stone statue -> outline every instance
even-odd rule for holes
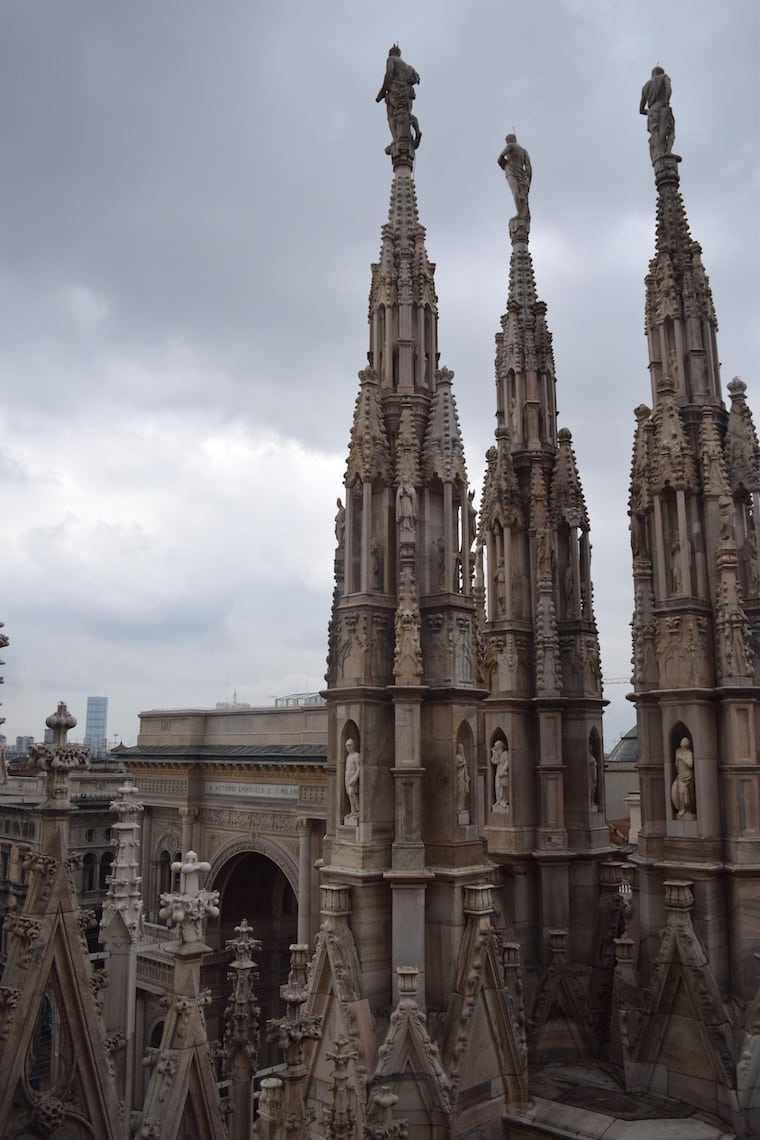
[[[517,143],[516,136],[510,133],[505,137],[506,144],[499,156],[497,161],[503,171],[514,198],[517,218],[529,219],[528,195],[532,178],[532,169],[530,159],[526,150]]]
[[[337,509],[335,519],[335,535],[337,546],[342,549],[345,539],[345,525],[346,513],[344,505],[339,497],[336,502]]]
[[[494,774],[495,794],[494,807],[509,808],[509,755],[505,743],[501,740],[496,740],[491,750],[491,762],[495,770]]]
[[[404,141],[410,142],[415,150],[418,146],[422,137],[417,118],[412,112],[412,104],[415,97],[414,86],[420,84],[420,78],[416,70],[402,60],[400,48],[395,43],[389,51],[383,83],[376,97],[376,103],[385,99],[388,121],[393,141],[385,150],[390,155],[393,144]]]
[[[467,802],[470,786],[470,778],[463,744],[461,742],[456,745],[456,788],[457,812],[463,812],[467,810]]]
[[[686,820],[695,820],[696,805],[694,779],[694,758],[688,738],[683,737],[675,754],[676,777],[671,788],[671,798],[677,819]]]
[[[590,804],[595,805],[597,801],[598,771],[598,762],[595,755],[589,750],[588,756]]]
[[[344,778],[345,788],[349,802],[349,813],[345,816],[344,823],[349,825],[358,823],[359,807],[360,761],[360,754],[356,749],[356,742],[350,737],[345,744],[346,753]]]
[[[657,159],[671,154],[675,136],[674,116],[670,105],[671,89],[671,80],[662,67],[657,66],[652,69],[651,78],[643,85],[640,104],[640,114],[647,114],[647,126],[650,136],[649,145],[652,164]]]
[[[413,485],[408,483],[402,483],[397,490],[396,505],[397,517],[399,522],[400,534],[402,538],[414,538],[417,516],[417,498],[416,491]]]

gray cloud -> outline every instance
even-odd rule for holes
[[[332,573],[332,525],[357,383],[367,350],[366,309],[370,263],[377,255],[390,184],[385,111],[374,103],[388,46],[396,39],[422,76],[416,107],[424,134],[415,177],[429,254],[437,264],[442,359],[453,371],[471,478],[478,488],[494,425],[493,340],[506,299],[508,193],[494,159],[512,126],[533,156],[532,245],[538,286],[554,336],[561,424],[571,428],[592,521],[596,605],[607,675],[629,671],[630,569],[625,509],[634,405],[648,398],[642,282],[653,249],[655,192],[638,100],[641,85],[657,60],[671,73],[682,187],[693,234],[702,244],[719,316],[725,383],[737,371],[752,385],[751,363],[758,359],[756,44],[760,20],[754,0],[675,0],[614,6],[603,0],[504,5],[503,1],[323,5],[173,0],[112,5],[80,0],[59,7],[27,0],[7,5],[0,84],[3,228],[0,244],[0,403],[6,512],[6,712],[10,735],[37,731],[62,695],[82,709],[87,692],[108,692],[121,734],[133,737],[139,707],[212,703],[234,687],[248,700],[321,683]],[[608,745],[633,718],[614,688]]]

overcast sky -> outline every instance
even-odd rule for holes
[[[65,698],[83,730],[87,694],[109,696],[109,737],[135,742],[140,709],[213,705],[233,698],[254,704],[322,686],[332,579],[334,507],[342,479],[359,369],[366,363],[369,263],[377,257],[391,179],[385,109],[374,102],[393,41],[422,76],[415,107],[423,134],[414,175],[439,297],[441,362],[452,369],[471,481],[478,491],[494,425],[494,338],[506,300],[510,195],[495,160],[513,127],[533,158],[532,247],[538,287],[554,338],[561,426],[570,428],[591,517],[596,609],[610,709],[604,725],[607,749],[635,720],[618,678],[630,677],[631,568],[626,508],[634,406],[650,399],[643,325],[643,278],[653,251],[655,196],[644,119],[637,114],[641,87],[658,61],[671,75],[682,188],[693,236],[702,243],[719,318],[723,384],[741,374],[758,417],[760,5],[754,0],[441,0],[367,3],[362,0],[129,0],[3,0],[0,82],[0,431],[4,540],[2,613],[8,636],[3,697],[7,736],[42,733],[45,717]]]

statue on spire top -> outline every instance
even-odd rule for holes
[[[528,202],[528,196],[532,179],[532,168],[530,158],[527,151],[517,142],[515,134],[511,133],[506,136],[506,144],[498,158],[498,164],[503,171],[514,198],[517,218],[528,220],[530,216]]]
[[[402,60],[399,46],[395,43],[389,50],[383,83],[376,97],[376,103],[385,99],[388,121],[392,136],[392,142],[386,149],[386,154],[391,154],[394,144],[407,141],[415,149],[419,146],[421,135],[418,121],[412,110],[412,104],[415,97],[414,86],[420,83],[420,78],[416,70]]]
[[[640,104],[640,113],[647,116],[647,126],[650,137],[649,144],[652,164],[658,159],[671,154],[675,136],[674,116],[670,105],[671,89],[671,80],[662,67],[656,66],[652,69],[651,78],[643,85]]]

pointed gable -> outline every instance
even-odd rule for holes
[[[562,521],[573,527],[579,527],[584,530],[589,530],[588,517],[572,444],[572,438],[569,430],[563,427],[558,434],[559,448],[553,474],[550,493],[552,518],[555,525]]]
[[[42,806],[42,850],[29,855],[26,865],[31,880],[22,912],[7,916],[5,923],[8,951],[0,992],[0,1074],[0,1135],[10,1135],[10,1121],[34,1133],[60,1127],[77,1129],[77,1135],[90,1135],[99,1140],[117,1140],[122,1134],[121,1113],[100,1005],[104,974],[92,971],[84,933],[91,916],[80,909],[73,879],[79,861],[68,855],[66,835],[69,815],[76,810],[70,802],[70,770],[89,767],[89,748],[66,742],[66,733],[77,724],[62,702],[46,723],[53,732],[53,742],[31,746],[30,755],[47,776],[47,800]]]
[[[436,385],[428,417],[423,448],[423,478],[427,485],[436,477],[442,482],[466,484],[467,479],[463,447],[455,399],[452,390],[453,372],[446,368],[436,371]]]
[[[349,487],[356,479],[369,483],[378,478],[390,483],[391,462],[387,435],[378,395],[377,378],[372,367],[359,372],[360,388],[356,402],[347,463],[346,483]]]
[[[750,492],[760,491],[760,449],[750,409],[746,401],[746,384],[736,376],[728,385],[731,402],[731,406],[725,444],[726,461],[731,492],[735,494],[741,487]]]

